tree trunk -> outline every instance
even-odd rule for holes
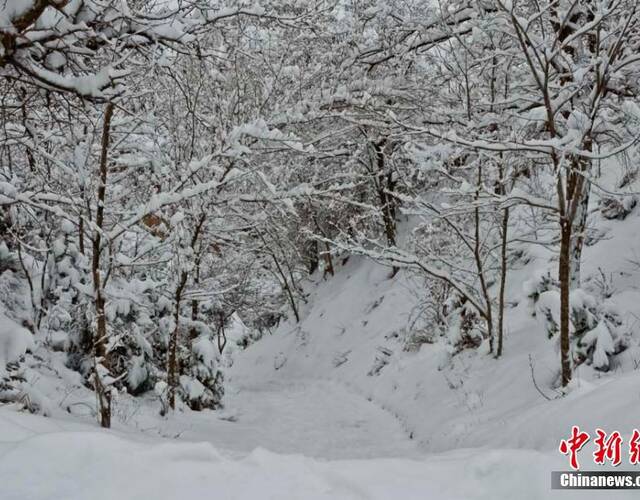
[[[589,183],[585,176],[589,171],[591,166],[590,160],[583,158],[572,158],[570,165],[571,169],[566,175],[566,188],[563,193],[562,184],[559,180],[561,238],[559,264],[559,275],[561,303],[560,312],[560,332],[561,354],[562,386],[567,386],[571,379],[570,326],[571,311],[570,300],[570,290],[580,285],[580,273],[581,255],[584,242],[584,233],[586,226],[590,187]],[[587,136],[583,145],[585,150],[592,151],[592,140]]]
[[[180,370],[177,353],[179,341],[180,317],[180,310],[181,302],[189,276],[188,272],[183,270],[180,275],[180,279],[174,295],[175,306],[174,315],[174,329],[169,338],[167,366],[168,405],[173,411],[175,408],[175,397],[179,380]],[[196,253],[197,244],[207,218],[206,213],[202,212],[199,218],[193,233],[190,243],[191,249]],[[198,303],[196,299],[191,302],[192,313],[192,317],[195,321],[198,311]],[[199,283],[199,276],[200,256],[197,256],[195,263],[196,270],[195,281]],[[193,329],[189,335],[194,335]]]
[[[178,382],[178,368],[177,351],[179,336],[179,332],[180,306],[183,292],[187,282],[188,274],[182,271],[180,281],[176,289],[174,297],[175,302],[174,319],[174,329],[170,336],[168,348],[167,378],[168,390],[168,402],[169,406],[173,411],[175,408],[175,398]]]
[[[323,252],[323,254],[326,264],[325,275],[325,277],[327,272],[332,276],[334,276],[335,271],[334,270],[333,262],[331,254],[331,248],[328,242],[325,242],[325,252]]]
[[[14,248],[14,242],[10,232],[12,225],[10,214],[8,206],[2,206],[0,209],[0,240],[6,243],[8,249],[11,250]]]
[[[499,305],[498,332],[496,357],[500,357],[503,352],[504,326],[505,306],[505,295],[506,281],[508,270],[507,252],[508,230],[508,225],[510,213],[509,208],[505,208],[503,212],[501,237],[502,235],[501,248],[501,270],[499,296]]]
[[[199,301],[195,299],[192,299],[191,304],[191,321],[196,322],[198,318],[199,308]],[[190,331],[190,340],[194,339],[199,335],[197,330],[194,326]],[[194,284],[197,285],[197,281],[194,280]]]
[[[319,257],[321,256],[324,259],[326,266],[324,270],[323,279],[326,277],[327,272],[334,276],[334,268],[332,259],[331,254],[331,248],[329,243],[325,240],[325,251],[321,253],[316,243],[316,247],[315,247]],[[320,225],[316,217],[313,215],[313,220],[319,232],[324,238],[328,238],[325,232]]]
[[[481,251],[480,218],[480,210],[477,204],[474,210],[474,240],[474,256],[477,272],[479,278],[486,311],[485,318],[488,336],[489,336],[489,352],[494,353],[494,330],[493,325],[492,302],[485,277],[484,269]],[[482,168],[478,167],[478,172],[477,189],[475,198],[476,202],[479,200],[479,195],[482,182]]]
[[[307,250],[308,274],[311,275],[318,269],[319,263],[319,250],[318,241],[312,238],[307,244]]]
[[[191,299],[191,319],[194,323],[198,320],[199,310],[199,300],[195,299]],[[194,274],[193,282],[195,287],[198,287],[200,283],[200,260],[201,258],[199,254],[196,258]],[[197,337],[199,333],[195,326],[190,329],[189,336],[189,340],[190,344]],[[194,252],[195,250],[195,244],[194,246]]]
[[[500,265],[500,278],[498,303],[498,325],[496,358],[501,357],[503,352],[504,336],[505,298],[505,293],[508,270],[508,228],[510,213],[509,207],[503,209],[501,228],[501,242]],[[502,160],[502,155],[500,155],[500,161],[498,165],[498,170],[500,178],[497,191],[500,195],[505,196],[507,192],[507,180],[505,177],[505,169]]]
[[[84,228],[84,217],[80,216],[79,221],[78,230],[79,248],[79,252],[83,255],[85,255],[85,249]]]
[[[288,298],[297,323],[301,322],[300,321],[300,317],[298,309],[293,292],[292,287],[294,285],[290,285],[284,272],[277,258],[274,253],[270,253],[270,254],[278,272],[278,273],[282,279],[284,289],[285,289]]]
[[[98,365],[102,365],[108,372],[110,366],[107,345],[107,328],[105,307],[106,303],[101,276],[101,239],[104,222],[104,212],[108,167],[108,153],[110,137],[110,125],[114,107],[112,103],[106,105],[101,146],[100,171],[100,178],[97,195],[97,204],[95,224],[96,228],[92,244],[92,273],[94,293],[94,301],[96,316],[96,330],[94,340],[95,388],[97,395],[102,428],[109,428],[111,424],[111,390],[103,383]]]
[[[386,143],[386,138],[374,145],[376,157],[376,165],[377,169],[376,176],[376,183],[382,214],[383,224],[388,246],[392,247],[396,245],[396,235],[395,214],[394,199],[388,194],[387,190],[393,190],[394,184],[391,173],[385,174],[385,158],[384,147]]]
[[[576,201],[577,205],[575,218],[574,218],[572,234],[570,258],[570,270],[569,279],[571,289],[581,288],[581,258],[586,234],[587,224],[588,209],[590,194],[590,183],[584,179],[582,185],[582,189],[580,193],[575,194],[580,197]]]
[[[563,216],[560,221],[561,227],[561,237],[558,278],[560,283],[560,346],[562,385],[564,387],[568,385],[571,379],[570,328],[570,289],[571,233],[572,233],[571,220]]]

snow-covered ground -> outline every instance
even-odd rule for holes
[[[78,375],[64,368],[64,353],[39,353],[50,357],[28,373],[33,396],[39,395],[51,418],[18,413],[7,407],[0,409],[0,499],[163,499],[188,498],[242,499],[265,498],[290,499],[499,499],[604,498],[603,492],[551,491],[551,471],[568,469],[568,460],[557,452],[558,444],[576,424],[591,432],[598,426],[627,436],[637,423],[640,347],[632,336],[628,349],[617,357],[614,369],[606,373],[580,366],[568,394],[560,398],[554,386],[559,366],[555,342],[547,338],[541,324],[534,317],[521,287],[537,266],[550,267],[550,255],[540,251],[525,266],[512,272],[509,288],[510,303],[504,357],[498,361],[487,355],[486,346],[452,356],[446,342],[435,342],[410,351],[403,349],[407,323],[419,305],[419,286],[402,273],[390,279],[389,269],[354,256],[339,266],[335,277],[307,282],[308,299],[300,324],[287,323],[243,351],[231,345],[226,372],[225,409],[216,412],[180,410],[168,417],[158,416],[159,402],[151,395],[142,398],[118,397],[115,402],[113,431],[101,431],[90,414],[93,395],[80,384]],[[585,276],[593,276],[600,265],[614,275],[615,295],[628,326],[633,329],[639,294],[635,286],[638,270],[632,258],[637,213],[625,222],[598,223],[610,236],[585,251]],[[581,452],[586,469],[593,469],[590,444]],[[618,491],[615,498],[637,498],[633,491]],[[628,252],[613,251],[617,241],[624,241]],[[534,378],[548,399],[534,386]]]
[[[313,288],[305,318],[299,325],[285,325],[275,334],[256,343],[244,353],[232,371],[232,381],[256,378],[262,380],[329,379],[349,388],[397,417],[422,450],[436,452],[472,447],[528,448],[545,452],[554,450],[575,424],[593,430],[598,426],[628,434],[635,427],[640,371],[634,369],[640,356],[637,340],[631,339],[630,347],[617,358],[617,368],[605,374],[585,365],[578,367],[569,394],[563,397],[553,388],[559,373],[559,356],[555,340],[549,340],[541,323],[531,316],[530,307],[520,288],[535,265],[513,272],[511,297],[515,305],[508,314],[504,357],[497,361],[487,354],[486,345],[451,357],[447,343],[424,344],[416,353],[403,350],[402,331],[417,304],[415,291],[402,275],[390,280],[388,270],[367,261],[351,258],[335,277]],[[637,298],[638,291],[628,288],[620,293]],[[630,311],[625,317],[630,324],[636,320]],[[551,401],[541,395],[534,384],[534,377],[537,384]]]
[[[231,458],[207,442],[196,443],[173,440],[145,439],[113,431],[109,432],[53,419],[15,414],[2,410],[0,414],[0,478],[3,500],[74,499],[155,499],[159,500],[212,498],[217,499],[431,499],[540,499],[549,497],[549,467],[560,465],[556,457],[526,451],[488,451],[466,450],[414,460],[403,458],[383,458],[360,460],[324,460],[297,455],[276,454],[263,448],[256,449],[243,458]],[[561,492],[560,498],[585,498]]]
[[[418,456],[417,444],[410,440],[397,420],[391,415],[367,400],[348,391],[341,385],[327,381],[307,380],[286,384],[274,382],[255,387],[236,388],[226,399],[228,410],[221,413],[223,425],[210,426],[210,414],[203,419],[198,418],[193,424],[192,431],[185,432],[185,437],[204,438],[219,448],[249,452],[258,446],[280,453],[301,453],[308,456],[335,459],[348,458],[405,457]]]
[[[492,427],[483,426],[484,444],[478,448],[457,449],[441,453],[428,452],[429,439],[412,439],[407,419],[400,419],[381,405],[332,373],[324,377],[292,378],[282,375],[287,362],[277,350],[268,370],[261,370],[255,361],[271,352],[269,341],[237,354],[231,370],[225,410],[217,412],[180,411],[168,418],[159,417],[157,401],[123,397],[117,402],[115,430],[103,431],[87,416],[82,416],[83,405],[72,405],[75,415],[65,414],[64,407],[71,401],[79,402],[90,394],[80,387],[58,393],[51,387],[55,379],[44,377],[36,385],[58,401],[50,418],[13,412],[10,408],[0,408],[0,481],[3,500],[96,499],[252,499],[256,498],[291,499],[487,499],[602,498],[602,492],[550,491],[550,471],[567,469],[567,461],[550,446],[540,451],[526,449],[533,435],[541,436],[553,421],[560,421],[554,428],[561,428],[582,411],[597,423],[598,388],[579,390],[563,400],[505,416]],[[426,406],[422,401],[424,413],[412,417],[433,424],[438,401]],[[635,392],[638,380],[629,376],[615,384],[621,389]],[[625,418],[632,422],[637,398],[629,398]],[[619,491],[615,498],[636,498],[636,493]],[[508,444],[519,431],[523,439]],[[451,408],[452,416],[462,409]],[[465,412],[474,416],[473,407]],[[554,432],[548,432],[551,443]]]
[[[327,384],[301,385],[290,387],[269,387],[262,392],[249,390],[233,422],[226,422],[211,412],[175,416],[167,422],[177,427],[183,426],[184,434],[169,439],[131,430],[104,431],[91,424],[65,419],[19,414],[0,408],[0,481],[3,500],[95,499],[99,500],[152,498],[160,500],[212,498],[217,499],[439,499],[526,499],[598,497],[597,493],[552,492],[549,488],[551,470],[566,468],[558,454],[521,450],[472,449],[420,456],[393,419],[365,401],[356,401],[341,389]],[[370,458],[329,460],[337,455]],[[393,455],[406,455],[414,458],[381,458]],[[617,498],[636,498],[621,491]]]

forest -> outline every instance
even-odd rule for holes
[[[569,469],[567,441],[576,425],[596,435],[596,427],[636,441],[637,385],[640,375],[640,219],[636,206],[640,188],[640,4],[629,0],[0,0],[0,481],[0,498],[214,498],[457,498],[519,498],[523,482],[531,485],[531,498],[550,498],[549,473]],[[28,471],[55,461],[66,446],[69,456],[34,484]],[[118,479],[93,481],[86,462]],[[159,472],[161,483],[137,484],[135,478]],[[472,472],[456,485],[458,468]],[[250,487],[237,481],[247,474],[253,477]]]

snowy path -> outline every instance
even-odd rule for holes
[[[276,500],[426,500],[530,500],[603,498],[602,492],[550,491],[549,486],[549,470],[560,469],[565,461],[557,455],[521,450],[464,450],[412,460],[404,458],[371,458],[363,460],[323,460],[297,455],[281,455],[259,448],[241,458],[230,457],[207,442],[187,442],[183,439],[151,439],[135,434],[101,430],[95,426],[16,413],[0,407],[0,499],[5,500],[115,500],[196,500],[200,499],[227,500],[271,499]],[[244,430],[250,430],[244,445],[275,443],[278,435],[285,440],[276,446],[288,447],[299,432],[309,430],[304,446],[321,454],[328,445],[310,444],[324,431],[344,422],[345,415],[322,417],[315,428],[294,424],[296,428],[286,429],[287,419],[276,425],[269,419],[281,413],[277,412],[260,419],[266,430],[263,436],[256,436],[251,417],[245,415],[245,424],[230,432],[228,439],[235,444]],[[295,390],[254,392],[255,409],[274,403],[309,403],[308,410],[315,410],[322,405],[310,402],[324,389],[322,384],[298,388],[304,395]],[[353,453],[394,452],[392,444],[374,438],[370,448],[341,430],[332,439],[345,438],[340,447],[346,455],[350,445]],[[357,425],[357,429],[389,431],[384,416],[376,415],[368,428]],[[637,498],[637,491],[619,491],[615,498],[629,500]],[[222,428],[215,431],[209,439],[220,438]],[[347,411],[362,409],[359,403]],[[389,440],[399,436],[386,435]]]
[[[420,456],[413,441],[405,435],[399,422],[392,415],[333,381],[302,381],[291,383],[253,382],[230,391],[226,401],[228,409],[222,412],[178,412],[166,420],[157,415],[157,405],[145,404],[124,424],[109,432],[98,428],[95,424],[63,417],[45,418],[0,409],[0,497],[4,500],[86,500],[195,499],[234,500],[266,499],[283,500],[384,500],[399,498],[410,500],[510,500],[514,498],[536,500],[602,498],[601,492],[550,491],[549,472],[566,467],[566,460],[558,454],[523,450],[459,450],[443,454]],[[620,491],[616,497],[630,499],[638,497],[635,491]],[[159,439],[156,433],[175,439]]]
[[[175,417],[163,424],[163,433],[192,441],[208,441],[220,449],[246,454],[257,448],[264,448],[277,453],[296,454],[329,459],[387,457],[415,457],[419,455],[416,444],[408,438],[401,425],[393,416],[362,397],[354,394],[337,383],[326,381],[313,381],[309,380],[286,384],[271,382],[257,386],[244,386],[229,390],[225,399],[226,409],[221,412],[190,413],[186,418]]]

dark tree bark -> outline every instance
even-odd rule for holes
[[[177,388],[179,375],[178,370],[177,350],[179,337],[180,321],[180,309],[182,296],[187,282],[188,276],[187,272],[183,271],[180,276],[180,280],[174,294],[175,309],[174,310],[174,328],[170,336],[168,348],[168,361],[167,372],[168,394],[168,403],[171,410],[175,409],[175,396]]]
[[[572,374],[570,354],[569,320],[570,316],[570,270],[571,248],[571,220],[565,217],[561,219],[561,239],[558,277],[560,284],[560,339],[561,361],[561,379],[563,387],[567,386],[571,379]]]
[[[501,269],[500,280],[498,312],[499,315],[498,319],[497,342],[496,358],[503,355],[504,334],[505,298],[506,281],[508,272],[507,245],[508,239],[508,226],[510,214],[509,208],[504,208],[501,226],[501,246],[500,267]]]
[[[509,207],[503,209],[501,225],[500,273],[499,296],[498,312],[497,343],[496,357],[498,358],[503,355],[504,335],[505,299],[505,293],[508,270],[508,234],[510,211]],[[498,170],[500,176],[500,180],[498,188],[501,195],[505,196],[507,192],[507,180],[505,177],[505,171],[501,156]]]
[[[308,270],[308,274],[311,275],[318,269],[319,263],[319,248],[318,241],[312,238],[307,244],[307,248]]]
[[[325,276],[327,272],[332,276],[336,275],[335,274],[332,256],[331,255],[331,248],[328,242],[325,242],[325,251],[323,252],[323,256],[325,260],[326,265],[325,274]]]
[[[583,180],[581,192],[576,194],[578,195],[576,215],[573,224],[570,261],[570,273],[569,277],[571,289],[581,288],[581,258],[584,245],[587,227],[588,207],[590,196],[590,182]]]
[[[569,168],[566,174],[564,187],[560,175],[558,181],[558,194],[561,236],[558,277],[560,284],[560,338],[562,382],[563,387],[568,385],[572,377],[570,345],[570,321],[571,317],[570,296],[571,289],[579,285],[581,253],[584,240],[584,232],[586,227],[587,207],[589,196],[589,185],[584,175],[590,170],[591,164],[589,160],[584,158],[574,157],[569,160]],[[590,151],[593,145],[589,135],[583,143],[584,149]]]
[[[395,203],[394,198],[388,193],[395,188],[392,172],[386,172],[385,157],[384,148],[387,142],[386,138],[374,144],[374,148],[376,157],[376,188],[380,203],[384,228],[388,246],[392,247],[396,245]]]
[[[493,311],[492,300],[488,288],[485,276],[484,266],[482,256],[482,246],[480,230],[480,208],[476,205],[474,212],[474,257],[478,275],[480,281],[482,294],[485,304],[486,313],[485,318],[487,331],[489,338],[490,353],[494,353],[494,338]],[[476,201],[478,201],[482,182],[482,167],[478,166],[478,173],[476,197]]]
[[[92,244],[92,272],[96,318],[96,328],[94,340],[95,377],[101,424],[102,427],[109,428],[111,424],[111,393],[110,388],[104,386],[98,368],[98,363],[109,371],[109,358],[107,350],[107,343],[108,337],[105,307],[106,303],[101,275],[102,230],[104,225],[104,211],[108,170],[108,157],[110,137],[110,128],[114,107],[112,103],[108,103],[106,107],[103,128],[99,169],[99,181],[97,195],[97,204],[95,224],[95,231]]]

